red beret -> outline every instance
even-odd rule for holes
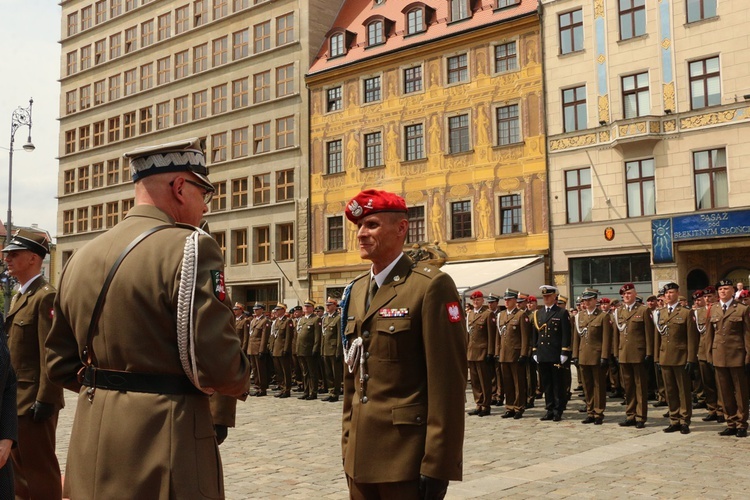
[[[602,297],[599,302],[602,304],[607,304],[611,303],[611,301],[610,299],[606,297]]]
[[[620,295],[624,294],[624,292],[635,289],[635,287],[633,283],[625,283],[620,289],[619,291]]]
[[[387,212],[400,212],[407,213],[407,208],[404,199],[397,195],[389,192],[370,189],[361,192],[349,201],[346,206],[345,212],[346,216],[351,222],[356,223],[361,219],[374,213]]]
[[[537,298],[533,295],[529,295],[526,300],[528,301],[526,302],[537,302]]]
[[[694,300],[700,298],[704,296],[704,291],[701,289],[700,289],[693,292],[692,297]]]
[[[742,289],[739,294],[739,298],[745,298],[750,297],[750,290],[746,289]]]
[[[472,299],[481,298],[485,297],[481,291],[477,290],[470,295],[471,300]]]
[[[704,294],[715,294],[716,292],[716,291],[715,287],[711,286],[708,286],[703,290]]]

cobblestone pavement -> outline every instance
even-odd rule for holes
[[[665,408],[650,408],[646,429],[622,428],[617,425],[625,416],[619,399],[609,399],[603,426],[583,425],[582,400],[574,394],[562,422],[542,422],[543,404],[527,411],[521,420],[501,419],[504,408],[493,408],[493,414],[487,417],[467,417],[464,458],[464,481],[451,483],[447,498],[459,499],[534,498],[670,498],[747,498],[750,439],[717,436],[723,425],[701,421],[707,410],[695,410],[690,435],[662,433],[668,419],[662,418]],[[244,403],[238,403],[237,425],[221,448],[227,498],[234,500],[254,498],[316,499],[342,499],[348,496],[340,456],[340,423],[342,403],[251,397]],[[67,407],[61,412],[58,430],[58,455],[64,468],[70,430],[77,397],[66,390]],[[467,393],[467,409],[473,408],[470,389]]]

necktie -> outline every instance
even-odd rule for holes
[[[373,278],[371,281],[368,295],[366,305],[366,309],[369,309],[370,304],[376,294],[378,290],[378,286],[376,280]]]
[[[673,306],[669,306],[668,309],[669,314],[671,314],[673,310]]]
[[[726,305],[728,304],[724,304],[722,305],[723,311],[724,312],[726,312],[728,306]]]

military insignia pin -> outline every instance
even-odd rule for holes
[[[211,274],[214,292],[215,296],[221,301],[224,301],[226,297],[226,290],[223,271],[211,270]]]
[[[349,209],[353,216],[355,217],[359,217],[363,212],[363,210],[356,200],[352,200],[350,204],[349,205]]]

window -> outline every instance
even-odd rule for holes
[[[111,101],[120,98],[120,87],[121,77],[119,74],[109,78],[109,100]]]
[[[472,227],[471,229],[472,219],[471,202],[468,201],[451,202],[452,237],[452,239],[469,238],[472,236]]]
[[[453,22],[464,19],[469,17],[469,0],[449,0],[450,6],[450,21]]]
[[[124,72],[124,94],[125,96],[134,94],[136,91],[137,73],[137,69],[133,68]]]
[[[74,153],[76,149],[76,130],[74,129],[65,132],[65,153],[68,154]]]
[[[655,202],[654,159],[644,159],[646,160],[629,161],[625,163],[626,179],[628,217],[635,217],[655,214]]]
[[[710,18],[717,16],[717,0],[687,0],[687,21],[688,23]]]
[[[295,93],[294,92],[294,64],[291,64],[276,68],[276,98]]]
[[[70,75],[74,74],[77,70],[77,61],[78,55],[77,51],[72,51],[67,54],[67,71],[66,75]]]
[[[620,39],[625,40],[645,34],[646,19],[645,0],[619,0],[619,11]]]
[[[80,109],[83,110],[87,109],[91,107],[91,89],[90,85],[86,85],[79,89],[80,103]]]
[[[108,142],[111,143],[117,141],[119,141],[120,137],[120,117],[119,116],[108,119]]]
[[[520,0],[498,0],[497,3],[497,8],[499,9],[516,5],[520,3]]]
[[[383,25],[383,21],[374,21],[367,25],[368,46],[373,46],[378,45],[384,43]]]
[[[262,227],[258,227],[253,229],[254,237],[254,256],[253,261],[257,263],[268,262],[270,261],[270,230],[268,226],[264,226]]]
[[[211,162],[216,163],[226,161],[227,157],[227,135],[226,131],[221,133],[211,135]]]
[[[262,52],[270,49],[270,35],[271,25],[270,20],[265,22],[258,24],[254,26],[254,53]]]
[[[330,45],[330,58],[341,56],[345,54],[344,45],[344,37],[343,33],[339,33],[331,36],[329,41]]]
[[[88,207],[77,208],[77,232],[84,232],[88,231],[88,214],[89,212]]]
[[[170,82],[170,57],[169,56],[157,60],[157,85],[162,85]]]
[[[99,146],[104,145],[105,137],[105,122],[102,120],[93,124],[93,146],[95,147]]]
[[[77,90],[76,90],[66,92],[66,100],[65,98],[66,106],[66,114],[76,113],[77,97]]]
[[[175,79],[179,79],[188,76],[188,71],[189,55],[188,50],[184,50],[175,54]]]
[[[292,260],[294,257],[294,227],[293,223],[287,223],[283,224],[278,224],[276,227],[277,233],[276,237],[277,243],[277,249],[276,253],[279,257],[279,260]]]
[[[326,143],[327,174],[334,174],[343,172],[342,151],[342,140],[335,140]]]
[[[227,209],[227,183],[224,181],[220,182],[214,183],[215,192],[211,202],[211,212],[223,211]]]
[[[206,90],[193,93],[193,106],[192,119],[194,120],[201,119],[207,117],[207,109],[208,91]]]
[[[170,123],[170,101],[164,101],[166,102],[157,103],[156,108],[156,129],[159,130],[169,127]]]
[[[226,16],[228,13],[228,0],[213,0],[213,19],[216,20]]]
[[[592,204],[591,175],[589,167],[581,169],[565,171],[567,211],[567,223],[588,222],[592,220]]]
[[[107,160],[107,186],[115,185],[119,183],[119,169],[120,171],[119,163],[119,159]]]
[[[131,53],[137,49],[137,25],[132,27],[125,30],[125,49],[124,47],[125,54]]]
[[[513,71],[518,69],[516,42],[511,42],[495,46],[495,72],[499,73],[500,72]]]
[[[728,185],[726,151],[723,147],[722,148],[693,152],[693,161],[695,184],[696,209],[704,209],[724,207],[728,207]]]
[[[81,9],[81,31],[88,29],[92,27],[92,8],[90,5]]]
[[[102,39],[103,40],[96,41],[94,45],[95,48],[94,53],[94,64],[97,65],[102,63],[106,61],[106,53],[105,55],[106,47],[106,40]]]
[[[582,8],[574,11],[559,15],[560,55],[583,50],[583,29]]]
[[[691,106],[692,109],[697,109],[709,106],[721,104],[719,57],[713,57],[711,58],[695,61],[689,63]]]
[[[141,23],[141,47],[146,47],[154,43],[154,21],[152,20]]]
[[[122,14],[122,0],[110,0],[110,18],[113,18]]]
[[[233,209],[238,208],[246,207],[248,204],[248,182],[247,178],[242,178],[238,179],[234,179],[231,181],[232,191],[232,201],[231,205]]]
[[[90,127],[87,125],[79,128],[79,150],[83,151],[84,150],[89,149],[90,145]]]
[[[632,118],[646,115],[650,112],[649,88],[648,73],[639,73],[641,74],[627,76],[622,78],[623,104],[624,114],[624,118]]]
[[[71,13],[67,17],[67,36],[69,37],[78,33],[78,12]]]
[[[138,4],[137,0],[125,0],[125,8],[126,12],[128,12],[136,8]],[[143,2],[144,4],[148,2],[150,0],[145,0],[147,1]]]
[[[167,13],[158,17],[157,20],[158,29],[157,34],[157,40],[161,41],[166,39],[171,36],[171,13]]]
[[[233,33],[232,37],[233,43],[233,60],[237,60],[241,58],[247,57],[249,54],[249,29],[244,29],[244,30]]]
[[[238,158],[243,157],[248,155],[248,127],[243,127],[241,128],[232,130],[232,158]]]
[[[468,75],[467,54],[462,54],[456,56],[448,57],[447,62],[447,67],[448,71],[447,75],[449,84],[467,81],[468,79]]]
[[[375,77],[364,79],[364,102],[369,103],[379,101],[381,100],[381,79],[379,75]]]
[[[520,233],[522,229],[522,217],[521,194],[511,194],[513,195],[499,196],[499,203],[500,225],[500,234],[505,234]]]
[[[133,208],[134,204],[134,200],[135,199],[131,198],[130,199],[126,199],[122,201],[121,214],[123,219],[127,216],[128,212]]]
[[[74,231],[74,210],[68,210],[63,212],[63,234],[72,234]]]
[[[92,211],[91,216],[91,231],[101,230],[103,227],[103,219],[104,221],[103,212],[103,205],[99,204],[100,205],[95,205],[91,207]]]
[[[333,88],[327,89],[327,103],[326,108],[328,112],[336,111],[342,109],[342,87],[335,87]]]
[[[232,230],[231,232],[233,253],[232,251],[232,264],[247,264],[247,256],[248,248],[247,233],[247,229]]]
[[[569,132],[586,129],[586,90],[585,86],[581,86],[574,88],[562,90],[563,98],[563,106],[564,132]]]
[[[254,103],[258,103],[266,101],[270,99],[270,70],[254,75]]]
[[[406,243],[411,244],[420,243],[426,241],[425,214],[424,206],[417,206],[407,208],[408,228]]]
[[[92,165],[92,189],[104,187],[104,164],[100,162]]]
[[[215,67],[227,63],[227,52],[228,48],[227,43],[227,37],[222,37],[218,39],[212,41],[212,56],[213,54],[212,66]]]
[[[75,190],[75,169],[71,169],[64,172],[64,194],[72,194]]]
[[[232,109],[237,109],[248,106],[248,78],[246,77],[232,82]]]
[[[421,91],[423,87],[422,80],[422,66],[415,66],[417,67],[408,68],[404,69],[404,93],[407,94],[415,92]]]
[[[253,205],[261,205],[270,203],[270,190],[271,186],[270,179],[270,174],[267,173],[253,176]]]
[[[136,112],[130,112],[123,114],[123,138],[126,139],[131,138],[135,136],[136,126]]]
[[[184,6],[176,9],[175,12],[175,34],[177,35],[187,31],[189,28],[189,20],[190,16],[189,11],[189,4]]]
[[[109,43],[109,56],[110,60],[121,56],[121,36],[120,32],[115,34],[110,36]]]
[[[406,161],[410,161],[422,159],[424,158],[424,149],[423,124],[415,124],[413,125],[409,125],[405,127],[405,141]]]
[[[227,84],[222,84],[212,88],[212,114],[216,115],[227,111]]]
[[[293,116],[281,118],[276,120],[276,148],[281,149],[295,146],[295,121]]]
[[[143,134],[151,132],[153,127],[153,121],[152,106],[147,106],[149,107],[141,108],[139,112],[140,116],[139,127],[139,133]]]
[[[340,250],[344,250],[344,237],[343,216],[334,216],[327,219],[327,250],[331,251]]]
[[[276,45],[280,46],[294,41],[294,13],[290,13],[276,18]]]
[[[188,96],[183,96],[174,99],[174,124],[177,125],[187,123],[188,117]]]
[[[498,136],[496,145],[501,146],[521,142],[520,129],[520,123],[518,105],[503,106],[496,109],[497,131]]]
[[[276,179],[276,202],[286,201],[294,199],[294,170],[290,169],[288,170],[284,170],[277,172]]]
[[[236,12],[240,10],[248,8],[250,4],[250,0],[233,0],[233,8],[234,12]],[[256,0],[255,3],[261,3],[257,0]]]
[[[207,69],[208,61],[208,45],[209,44],[205,43],[200,45],[193,48],[193,74],[208,70]]]
[[[142,91],[147,90],[153,87],[153,63],[147,63],[149,64],[142,65],[140,70],[141,72],[141,82],[140,87]]]
[[[618,289],[622,284],[630,282],[635,283],[637,289],[641,294],[650,295],[652,288],[651,256],[647,253],[618,255],[578,258],[569,260],[570,280],[572,287],[571,296],[581,295],[585,288],[592,287],[610,289]]]
[[[105,103],[106,84],[105,80],[99,80],[94,83],[94,105],[99,105]]]
[[[81,71],[85,70],[91,67],[91,45],[87,45],[80,48],[80,55]]]
[[[128,162],[124,162],[126,163],[123,163],[121,173],[122,171],[122,181],[124,182],[128,182],[132,180],[132,175],[130,167]]]
[[[424,30],[424,12],[422,8],[417,8],[410,10],[407,14],[407,34],[413,34],[421,32]]]
[[[254,154],[264,153],[270,151],[270,132],[271,124],[270,121],[254,125]]]
[[[365,168],[380,166],[383,165],[382,150],[382,132],[375,132],[364,135],[365,141]]]
[[[116,202],[110,202],[106,204],[106,228],[111,228],[115,226],[118,222],[119,217],[119,202],[115,201]]]
[[[451,154],[469,151],[470,147],[469,134],[469,119],[468,114],[448,117],[449,149]]]
[[[193,26],[198,27],[205,24],[208,20],[207,13],[207,4],[208,0],[197,0],[193,2],[194,6],[193,11],[193,20],[194,18]]]
[[[95,22],[97,25],[102,23],[106,21],[107,17],[106,6],[106,0],[102,0],[95,3]]]

